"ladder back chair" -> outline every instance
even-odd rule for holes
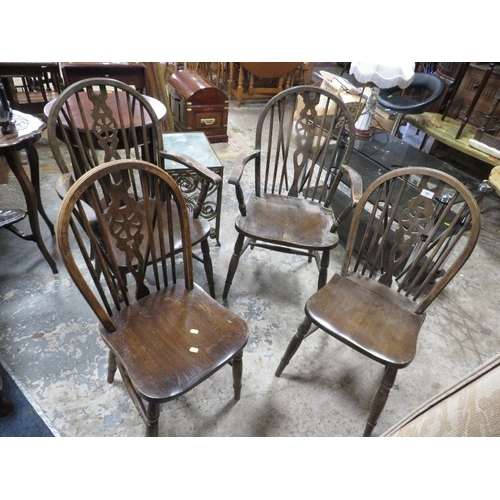
[[[58,248],[70,276],[98,319],[100,335],[109,349],[108,382],[112,384],[117,367],[126,388],[145,423],[147,436],[157,436],[160,404],[178,398],[209,377],[227,363],[232,365],[235,400],[240,398],[242,374],[242,353],[248,337],[248,329],[245,321],[218,303],[194,282],[189,227],[191,223],[185,201],[177,184],[164,170],[152,164],[138,160],[117,160],[93,168],[76,180],[63,200],[57,217],[56,230]],[[117,269],[124,264],[131,278],[128,284]],[[182,258],[173,250],[179,247]],[[92,210],[84,209],[84,204]]]
[[[130,86],[122,82],[107,78],[92,78],[79,81],[66,88],[56,101],[49,103],[48,111],[47,130],[50,147],[62,174],[56,184],[56,191],[62,199],[74,181],[93,168],[103,163],[120,159],[138,159],[162,166],[164,159],[170,159],[167,152],[163,150],[163,138],[159,119],[164,117],[166,110],[162,103],[140,93]],[[202,259],[195,254],[193,257],[203,262],[210,292],[215,297],[213,270],[208,239],[210,235],[210,222],[200,217],[202,205],[211,185],[221,183],[221,178],[190,158],[178,152],[176,156],[176,161],[194,170],[200,177],[204,187],[199,195],[197,204],[191,214],[191,241],[193,245],[201,245]]]
[[[228,181],[235,186],[240,213],[235,222],[235,228],[238,234],[226,279],[223,298],[227,298],[240,258],[248,247],[260,247],[287,253],[305,255],[310,260],[315,259],[319,270],[318,289],[326,283],[330,252],[338,243],[337,228],[361,196],[362,188],[361,176],[347,165],[354,145],[355,133],[353,117],[342,101],[329,91],[315,86],[298,86],[286,90],[275,96],[267,103],[257,122],[255,144],[255,149],[241,154],[238,158]],[[330,207],[333,196],[343,196],[345,203],[342,213],[335,215]],[[340,190],[341,181],[346,188],[345,193]]]
[[[319,328],[348,346],[383,365],[385,369],[379,389],[373,401],[364,435],[370,436],[385,405],[399,369],[406,368],[415,357],[418,337],[425,319],[427,309],[466,262],[476,245],[480,231],[480,212],[475,199],[464,185],[448,174],[427,168],[407,167],[384,174],[365,191],[353,215],[342,268],[329,281],[324,287],[309,298],[305,307],[305,318],[290,342],[276,371],[276,376],[280,376],[305,338]]]

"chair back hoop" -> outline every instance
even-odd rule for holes
[[[304,85],[287,89],[274,96],[266,105],[257,123],[255,147],[262,152],[256,159],[255,186],[256,195],[260,197],[263,193],[280,194],[297,197],[301,196],[309,199],[328,204],[334,179],[339,173],[340,164],[348,162],[354,146],[355,132],[353,116],[341,99],[328,90],[310,85]]]
[[[74,179],[79,177],[95,166],[113,160],[134,158],[156,164],[159,162],[157,152],[163,149],[163,140],[160,122],[154,108],[145,96],[130,86],[120,81],[108,78],[89,78],[77,82],[67,87],[53,103],[47,121],[47,131],[50,147],[62,174],[73,172]]]
[[[121,310],[129,304],[176,282],[180,273],[176,266],[176,254],[182,254],[182,273],[186,290],[192,290],[193,284],[192,255],[187,207],[179,187],[171,177],[158,166],[139,160],[117,160],[100,165],[81,176],[70,188],[61,205],[56,222],[56,232],[58,248],[69,274],[103,326],[109,331],[115,330],[112,318],[114,310]],[[124,273],[120,270],[126,268],[134,283],[127,284]],[[135,177],[135,188],[132,188],[132,177]],[[89,205],[92,210],[85,210],[83,205]]]
[[[470,256],[478,240],[480,229],[480,213],[478,205],[468,188],[455,178],[443,172],[423,167],[405,167],[384,174],[366,189],[353,213],[341,274],[345,277],[354,271],[394,289],[415,301],[415,312],[422,313],[445,287]]]

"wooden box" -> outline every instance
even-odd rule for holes
[[[228,99],[226,94],[196,72],[189,70],[181,70],[173,73],[168,82],[169,101],[176,129],[183,132],[199,131],[204,132],[211,143],[228,141],[227,129],[228,113]]]

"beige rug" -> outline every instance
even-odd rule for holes
[[[240,135],[228,128],[228,142],[224,142],[216,143],[212,144],[212,148],[217,155],[220,160],[227,159],[235,158],[242,152],[251,149],[251,146],[246,143]]]

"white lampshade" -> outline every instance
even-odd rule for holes
[[[369,62],[351,62],[350,74],[354,75],[357,81],[361,83],[372,83],[381,88],[388,88],[397,86],[403,89],[409,86],[414,77],[414,73],[415,63],[391,63]]]

